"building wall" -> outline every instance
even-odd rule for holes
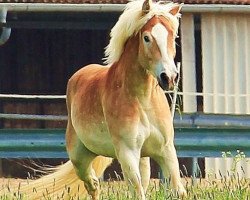
[[[250,32],[250,15],[242,14],[203,14],[201,18],[202,41],[203,73],[204,113],[243,114],[250,114],[250,50],[250,42],[249,38]],[[216,174],[217,177],[220,177],[220,173],[223,177],[227,177],[231,172],[235,161],[231,158],[206,158],[206,168],[207,174],[212,171]],[[238,162],[235,170],[240,177],[250,177],[250,167],[244,159]]]
[[[250,56],[250,41],[249,37],[250,33],[250,15],[242,14],[205,14],[201,16],[202,42],[203,72],[204,112],[209,113],[241,114],[250,114]]]
[[[182,17],[182,29],[181,33],[182,39],[182,50],[183,90],[183,111],[189,113],[200,111],[205,113],[226,114],[233,114],[250,115],[250,71],[250,42],[249,38],[250,32],[250,15],[241,13],[206,13],[199,15],[195,15],[191,13],[184,13]],[[215,173],[217,178],[224,176],[228,176],[228,172],[231,172],[234,159],[226,158],[205,158],[205,168],[207,177],[211,173]],[[250,167],[244,159],[237,163],[237,173],[241,176],[250,177]],[[231,152],[233,155],[237,152]]]
[[[108,30],[64,30],[42,29],[12,29],[12,33],[8,42],[0,47],[0,93],[13,94],[65,94],[67,81],[74,72],[78,69],[90,63],[102,63],[103,54],[104,48],[107,44],[108,34]],[[66,115],[66,111],[65,100],[35,100],[0,99],[0,112],[5,113],[40,114],[62,114]],[[66,127],[64,122],[46,122],[23,120],[0,120],[0,127],[5,128],[48,128],[57,127],[55,128]]]

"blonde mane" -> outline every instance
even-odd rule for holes
[[[135,0],[128,3],[124,11],[120,16],[118,21],[112,29],[110,35],[110,41],[108,45],[105,50],[105,57],[104,59],[106,64],[111,64],[118,61],[120,57],[123,52],[124,46],[129,37],[138,33],[141,28],[155,15],[162,16],[170,20],[173,24],[175,30],[177,31],[179,25],[178,18],[181,15],[179,14],[176,16],[171,15],[169,12],[176,4],[172,3],[164,3],[162,0],[156,3],[152,3],[151,9],[147,14],[143,15],[142,12],[142,7],[144,0]]]

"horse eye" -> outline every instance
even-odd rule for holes
[[[144,36],[144,40],[147,44],[148,42],[149,44],[150,40],[148,36]]]

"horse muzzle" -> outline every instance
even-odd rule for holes
[[[157,79],[159,86],[164,90],[172,90],[174,87],[175,86],[178,74],[177,72],[174,76],[173,74],[170,78],[165,72],[162,72]]]

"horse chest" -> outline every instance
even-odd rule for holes
[[[163,118],[162,119],[157,117],[154,112],[147,112],[146,111],[145,116],[147,116],[149,129],[149,134],[144,143],[141,150],[142,156],[150,156],[154,154],[157,154],[160,150],[162,148],[168,143],[173,140],[173,127],[170,121]]]

